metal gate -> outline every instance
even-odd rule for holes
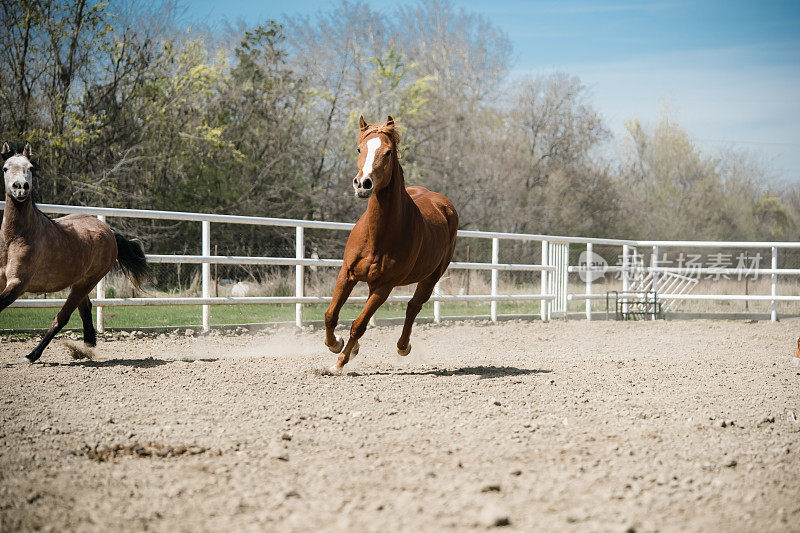
[[[641,294],[654,293],[660,298],[659,305],[663,312],[674,310],[680,300],[668,298],[669,296],[687,294],[692,291],[698,283],[698,279],[674,272],[653,270],[644,267],[644,256],[639,254],[636,248],[631,247],[628,262],[628,270],[630,278],[630,283],[625,292]],[[655,256],[651,258],[651,267],[657,267],[658,260]]]
[[[548,248],[548,265],[555,266],[555,270],[547,273],[549,290],[549,293],[555,295],[555,299],[551,302],[551,311],[550,315],[553,317],[566,317],[567,311],[567,291],[569,258],[569,243],[557,242],[550,242]]]

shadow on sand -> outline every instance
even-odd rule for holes
[[[355,377],[364,376],[395,375],[418,376],[424,376],[428,375],[442,377],[470,375],[474,375],[479,376],[479,379],[487,379],[516,376],[535,374],[543,374],[550,373],[552,370],[536,369],[524,369],[515,367],[503,366],[474,366],[451,369],[440,369],[436,368],[425,370],[415,370],[381,371],[381,370],[361,372],[347,372],[346,375]]]
[[[72,361],[62,366],[71,366],[94,367],[100,368],[105,367],[116,367],[118,366],[136,368],[151,368],[177,362],[213,362],[219,360],[216,358],[191,358],[159,359],[150,357],[145,359],[119,359],[119,358],[104,360],[84,360]]]
[[[65,363],[44,361],[38,361],[34,363],[30,363],[24,360],[20,360],[17,362],[8,362],[3,365],[4,368],[9,368],[20,365],[25,366],[56,367],[74,367],[97,368],[122,367],[137,368],[153,368],[171,363],[182,362],[213,362],[218,360],[218,358],[191,358],[159,359],[150,357],[143,359],[122,359],[118,358],[102,360],[76,360]]]

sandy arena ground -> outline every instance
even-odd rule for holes
[[[100,342],[95,361],[72,361],[62,339],[53,343],[36,366],[16,362],[33,347],[33,341],[0,343],[0,530],[161,531],[368,531],[512,530],[639,531],[799,531],[800,523],[800,370],[789,365],[800,331],[800,320],[787,320],[777,324],[732,322],[548,322],[467,323],[416,327],[411,356],[401,360],[393,350],[400,326],[370,328],[347,375],[333,376],[322,371],[336,359],[323,347],[321,330],[274,330],[237,336],[181,337]]]

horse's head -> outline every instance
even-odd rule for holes
[[[362,116],[360,120],[360,131],[358,141],[358,172],[353,181],[353,186],[356,196],[362,198],[368,198],[373,192],[378,191],[385,187],[391,182],[396,146],[400,139],[400,134],[395,128],[394,120],[390,115],[384,124],[367,124]]]
[[[30,197],[33,183],[33,175],[34,165],[30,160],[32,153],[30,144],[26,143],[21,154],[12,149],[7,142],[3,144],[0,154],[3,160],[3,171],[6,194],[10,196],[13,200],[21,203],[25,201]]]

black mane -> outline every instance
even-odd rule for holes
[[[4,161],[14,156],[18,155],[22,155],[26,144],[31,144],[26,142],[4,141],[0,141],[0,148],[4,144],[8,144],[10,151],[1,154]],[[33,165],[33,172],[35,173],[39,170],[39,166],[33,158],[29,158],[30,163]]]
[[[25,143],[12,141],[0,141],[0,147],[4,143],[9,145],[10,151],[8,152],[4,152],[1,154],[4,161],[11,157],[17,155],[21,155],[24,149]]]

